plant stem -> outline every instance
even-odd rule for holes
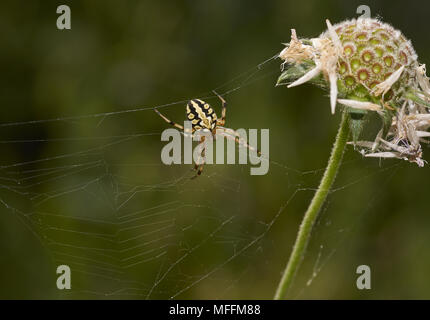
[[[278,286],[274,299],[278,300],[284,298],[292,283],[294,277],[299,267],[311,235],[312,228],[320,210],[325,201],[335,179],[341,162],[348,137],[349,132],[348,123],[348,114],[344,110],[342,118],[326,169],[315,194],[304,216],[290,257]]]

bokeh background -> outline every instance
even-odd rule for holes
[[[412,41],[422,63],[430,61],[427,21],[430,9],[426,1],[255,1],[7,1],[0,3],[0,64],[1,68],[0,87],[0,166],[0,299],[128,298],[237,299],[270,299],[273,295],[295,238],[300,221],[325,166],[341,115],[330,115],[327,93],[306,84],[297,88],[275,87],[280,60],[258,65],[281,50],[283,42],[289,42],[291,28],[295,28],[299,36],[314,37],[324,30],[326,17],[333,23],[357,16],[356,9],[361,4],[369,5],[373,17],[378,16],[397,27]],[[364,159],[349,147],[336,184],[316,225],[310,245],[289,297],[297,299],[430,299],[430,261],[429,168],[392,160]],[[269,128],[271,166],[267,176],[250,176],[248,165],[207,165],[201,178],[189,180],[190,165],[166,166],[160,162],[160,132],[168,126],[150,109],[156,106],[173,103],[161,110],[174,121],[184,121],[184,100],[203,96],[219,111],[219,103],[210,91],[216,88],[228,101],[227,126],[234,128]],[[56,289],[56,267],[65,263],[72,268],[72,290],[66,292]],[[56,29],[56,7],[62,4],[70,5],[72,13],[72,30]],[[372,289],[360,291],[356,287],[356,268],[364,263],[372,269]],[[430,152],[426,147],[424,157],[428,159]]]

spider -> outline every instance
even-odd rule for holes
[[[199,130],[211,131],[213,137],[221,136],[227,138],[225,139],[233,140],[238,144],[243,146],[251,150],[256,151],[259,156],[261,156],[261,152],[251,146],[243,139],[239,135],[235,130],[223,127],[225,126],[226,109],[227,103],[219,94],[214,91],[220,100],[222,105],[221,118],[219,119],[214,111],[208,103],[200,99],[193,99],[188,102],[186,108],[186,112],[187,118],[192,124],[191,134]],[[153,109],[157,114],[169,124],[181,130],[186,134],[191,132],[185,132],[184,127],[170,120],[162,114],[157,109]],[[201,175],[205,163],[204,152],[204,148],[202,154],[203,160],[202,158],[203,163],[194,165],[194,169],[196,172],[195,178]],[[200,144],[205,141],[205,136],[201,136]]]

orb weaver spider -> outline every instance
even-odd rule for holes
[[[191,122],[192,127],[190,132],[186,132],[183,126],[172,121],[159,112],[156,108],[154,110],[161,118],[171,125],[181,130],[185,134],[189,134],[193,135],[196,131],[201,130],[210,131],[213,137],[222,136],[229,140],[233,140],[238,144],[251,150],[256,151],[259,156],[261,156],[261,152],[248,144],[247,141],[240,137],[239,133],[232,129],[224,127],[225,123],[227,103],[219,94],[213,91],[216,96],[220,99],[222,106],[221,116],[220,120],[210,105],[201,99],[192,99],[187,103],[186,110],[187,119]],[[194,168],[196,175],[192,178],[195,178],[201,175],[205,161],[204,148],[201,155],[203,163],[199,164],[195,163]],[[205,136],[201,136],[200,144],[205,141]]]

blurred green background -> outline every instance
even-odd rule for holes
[[[399,29],[412,41],[422,63],[430,61],[427,21],[430,10],[428,2],[420,1],[255,1],[2,1],[0,5],[1,58],[0,99],[1,106],[0,209],[0,299],[97,298],[268,299],[272,297],[289,254],[304,212],[325,166],[340,117],[330,115],[327,93],[306,84],[297,88],[275,87],[280,61],[257,65],[279,52],[290,37],[290,29],[295,28],[299,36],[316,37],[324,30],[326,17],[333,23],[357,16],[356,9],[361,4],[370,5],[372,17],[379,16]],[[290,293],[292,299],[430,299],[430,261],[429,168],[392,160],[364,159],[349,147],[336,184],[318,221],[303,264]],[[220,113],[220,104],[210,91],[216,88],[221,93],[228,92],[227,128],[270,128],[270,170],[266,176],[249,176],[249,165],[207,165],[201,178],[189,180],[190,165],[164,166],[160,160],[160,132],[168,126],[150,109],[161,104],[174,103],[161,111],[178,123],[184,120],[185,100],[203,96]],[[56,289],[56,266],[66,264],[72,268],[72,290],[66,292]],[[72,15],[72,30],[56,29],[56,7],[62,4],[70,5]],[[372,269],[372,290],[356,289],[356,268],[364,263]],[[429,159],[429,149],[425,148],[423,157]]]

